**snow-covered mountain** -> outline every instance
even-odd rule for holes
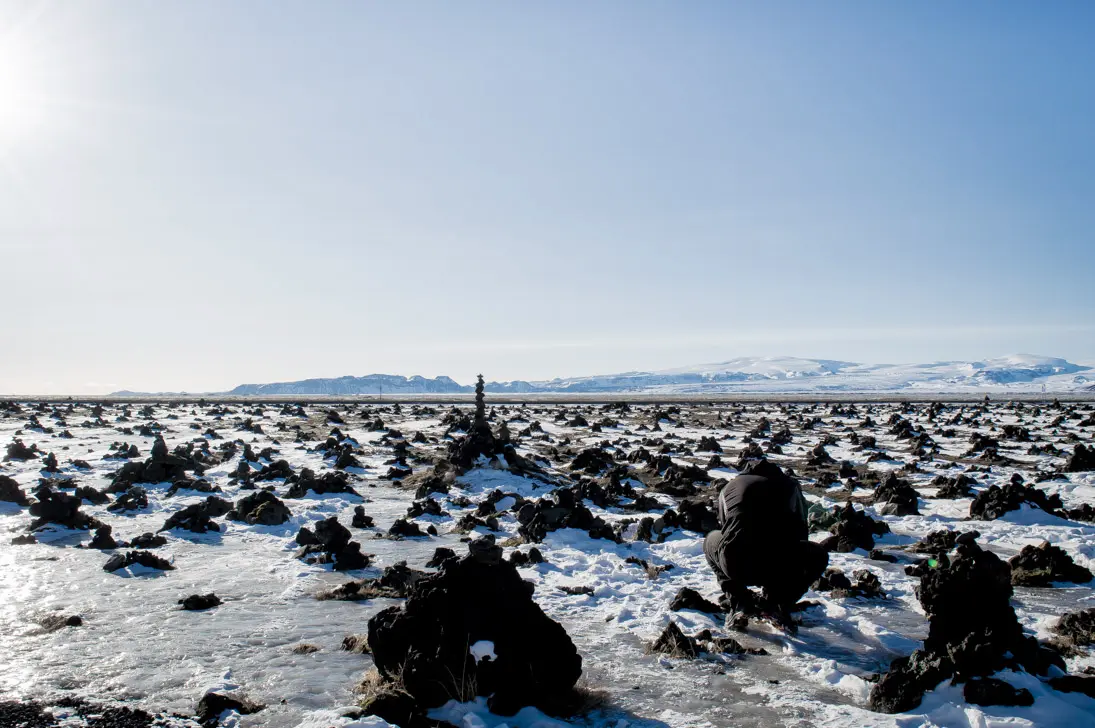
[[[241,385],[226,393],[232,395],[346,395],[369,394],[429,394],[471,392],[473,387],[463,386],[445,375],[430,379],[419,376],[406,377],[397,375],[373,374],[359,377],[347,376],[335,378],[321,378],[279,383]]]
[[[639,393],[686,394],[750,392],[770,393],[879,392],[955,393],[970,392],[1041,392],[1091,391],[1095,384],[1095,368],[1058,358],[1028,355],[1013,355],[981,361],[951,361],[922,364],[868,364],[831,360],[784,357],[737,358],[725,362],[648,372],[643,371],[536,381],[487,382],[486,391],[498,393]],[[446,376],[431,378],[375,374],[366,376],[311,379],[292,382],[241,385],[225,394],[249,396],[262,395],[455,394],[473,392],[473,386],[463,385]]]
[[[641,391],[658,393],[791,392],[875,392],[911,390],[921,392],[1040,391],[1044,384],[1047,391],[1059,392],[1081,390],[1095,384],[1095,368],[1056,358],[1027,355],[1014,355],[994,359],[972,362],[953,361],[924,364],[862,364],[849,362],[782,357],[770,358],[741,358],[719,363],[659,371],[561,379],[531,383],[535,391],[582,392]]]
[[[927,364],[864,364],[832,360],[819,360],[787,357],[741,358],[719,363],[655,371],[554,379],[549,381],[508,383],[511,391],[562,392],[586,393],[605,392],[702,393],[749,392],[870,392],[912,390],[927,392],[956,392],[985,390],[1040,391],[1043,383],[1048,391],[1069,391],[1083,389],[1095,383],[1095,369],[1056,358],[1025,355],[1015,355],[977,362],[938,362]],[[500,391],[504,388],[491,383],[487,390]]]

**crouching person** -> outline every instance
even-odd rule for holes
[[[721,489],[717,505],[719,529],[708,533],[704,545],[705,556],[719,581],[724,595],[720,603],[729,610],[728,627],[745,628],[749,616],[765,617],[788,629],[796,629],[789,612],[815,580],[821,576],[828,564],[828,554],[822,547],[809,541],[806,517],[806,503],[798,483],[773,464],[761,459],[752,463],[744,472]],[[762,587],[759,599],[749,586]]]

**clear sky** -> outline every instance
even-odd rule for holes
[[[526,379],[671,367],[752,355],[810,356],[880,363],[985,358],[1021,351],[1095,362],[1095,4],[1086,0],[886,3],[878,2],[357,2],[83,0],[76,2],[0,1],[0,392],[35,393],[225,389],[240,383],[375,372]]]

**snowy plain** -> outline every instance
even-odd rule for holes
[[[551,485],[494,468],[478,468],[457,479],[460,487],[437,499],[451,516],[415,519],[438,528],[438,537],[393,540],[382,535],[413,501],[413,493],[382,477],[393,450],[380,442],[388,428],[428,438],[415,449],[436,456],[447,440],[440,418],[449,408],[421,406],[309,406],[304,418],[263,404],[229,406],[212,415],[208,406],[186,403],[106,407],[103,426],[93,424],[89,406],[49,405],[0,419],[0,445],[17,437],[59,457],[61,474],[101,489],[121,463],[105,458],[116,441],[135,444],[145,458],[153,438],[131,433],[142,424],[152,425],[172,447],[197,439],[209,428],[259,449],[273,446],[295,471],[330,469],[333,462],[311,448],[332,430],[325,411],[335,409],[346,422],[337,426],[360,445],[354,485],[362,498],[339,493],[284,500],[294,515],[281,526],[258,526],[222,520],[219,533],[167,532],[168,546],[157,550],[177,567],[165,572],[136,567],[115,574],[102,571],[107,553],[74,547],[89,540],[89,533],[48,526],[35,545],[8,545],[31,521],[25,509],[5,502],[0,510],[0,698],[50,701],[70,694],[138,706],[150,711],[190,715],[207,689],[235,690],[268,706],[256,715],[229,718],[233,725],[281,728],[383,724],[375,718],[345,718],[355,704],[354,686],[371,666],[370,657],[339,650],[344,636],[364,633],[369,616],[399,601],[318,601],[315,593],[402,561],[421,570],[437,546],[465,550],[452,524],[496,488],[534,499],[551,491]],[[1036,696],[1031,708],[984,708],[965,704],[959,686],[941,685],[913,712],[889,717],[866,710],[871,676],[918,646],[928,626],[902,564],[871,561],[864,552],[832,555],[830,564],[848,573],[864,567],[880,576],[887,600],[839,599],[811,591],[805,598],[818,601],[796,637],[757,627],[736,639],[769,655],[713,656],[691,662],[649,653],[648,646],[672,619],[689,635],[706,628],[723,634],[721,620],[706,614],[667,608],[679,588],[687,586],[714,600],[718,589],[702,556],[702,534],[675,529],[662,543],[592,539],[583,531],[565,529],[550,533],[540,548],[547,562],[520,570],[536,587],[534,599],[570,633],[584,659],[584,684],[607,695],[603,705],[567,723],[591,727],[872,726],[1095,726],[1095,699],[1058,692],[1026,674],[1004,676]],[[551,459],[547,473],[558,483],[574,482],[563,453],[608,442],[608,450],[630,451],[655,437],[677,463],[704,465],[710,454],[693,450],[700,436],[714,436],[731,464],[761,417],[793,430],[793,441],[771,460],[799,471],[806,453],[827,434],[839,441],[827,449],[834,458],[880,472],[909,462],[908,446],[879,427],[871,432],[891,459],[870,463],[846,441],[867,416],[882,424],[899,406],[869,403],[848,414],[832,414],[828,405],[694,405],[669,413],[656,407],[500,406],[492,410],[494,425],[505,420],[514,434],[537,420],[544,433],[520,439],[519,453]],[[941,450],[917,472],[902,473],[921,491],[920,516],[882,516],[871,504],[863,507],[893,530],[877,546],[895,554],[935,529],[979,530],[982,544],[1007,559],[1027,544],[1048,541],[1062,548],[1079,564],[1095,569],[1095,527],[1026,508],[992,522],[967,522],[970,499],[934,500],[929,482],[937,473],[955,474],[968,465],[969,435],[1020,422],[1039,440],[1070,451],[1074,438],[1090,444],[1093,431],[1071,421],[1051,427],[1058,409],[948,404],[942,417],[966,417],[945,437],[920,408],[905,416],[931,433]],[[372,567],[345,575],[294,558],[298,528],[335,514],[347,526],[358,504],[378,525],[353,535],[374,558]],[[1043,640],[1063,612],[1095,607],[1093,585],[1060,585],[1052,589],[1017,588],[1013,603],[1025,628]],[[117,539],[158,530],[169,514],[206,496],[192,491],[168,497],[163,483],[148,485],[150,505],[140,511],[117,513],[85,503],[84,511],[113,525]],[[1062,465],[1061,457],[1026,454],[1028,443],[1006,443],[1000,448],[1013,462],[975,473],[978,489]],[[560,725],[532,709],[509,719],[490,715],[481,704],[452,705],[433,714],[466,728]],[[1071,506],[1095,502],[1095,472],[1039,484]],[[204,473],[231,501],[245,495],[231,479],[239,454]],[[42,475],[40,460],[5,462],[0,469],[29,491]],[[180,611],[177,599],[214,591],[225,603],[207,612]],[[47,633],[36,622],[47,613],[81,614],[85,625]],[[803,476],[810,501],[832,506],[860,494],[821,488]],[[655,578],[625,560],[629,555],[672,568]],[[636,515],[586,502],[593,512],[612,523]],[[571,422],[576,416],[617,421],[600,432]],[[499,539],[518,535],[513,513],[501,517]],[[729,466],[710,470],[714,487],[736,474]],[[1095,658],[1069,658],[1070,672],[1095,665]],[[591,586],[590,595],[568,595],[562,586]],[[76,471],[67,464],[74,458],[89,461],[91,471]],[[238,429],[246,418],[262,426],[262,434]],[[26,427],[32,413],[52,433]],[[292,650],[303,643],[320,648],[307,655]],[[473,501],[470,509],[451,502],[458,494]],[[649,491],[668,508],[676,499]],[[386,429],[370,428],[379,416]]]

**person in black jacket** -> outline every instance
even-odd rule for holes
[[[720,528],[707,534],[704,545],[705,556],[718,579],[724,594],[723,603],[729,609],[734,626],[743,626],[749,614],[765,614],[790,627],[789,611],[828,566],[828,554],[821,546],[808,541],[805,500],[797,482],[767,460],[753,461],[743,473],[722,488],[718,497],[717,514]],[[749,586],[762,586],[761,600],[757,600]]]

